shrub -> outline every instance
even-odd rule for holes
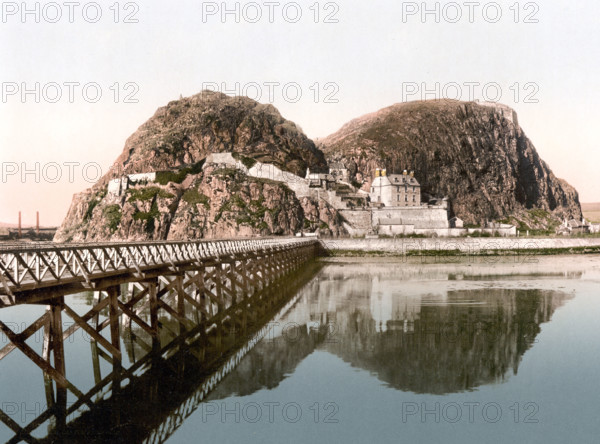
[[[210,198],[204,194],[200,193],[195,189],[189,189],[183,194],[182,199],[186,202],[191,205],[195,205],[200,204],[204,205],[206,209],[210,209]]]
[[[104,215],[108,221],[108,226],[112,232],[116,231],[122,220],[122,215],[121,210],[119,205],[114,204],[109,206],[105,207],[103,211]]]
[[[246,168],[250,169],[258,162],[255,159],[241,155],[240,153],[232,153],[232,157],[235,159],[239,160]]]
[[[154,231],[155,223],[155,219],[160,216],[160,212],[158,208],[158,205],[154,202],[149,212],[136,211],[133,216],[133,219],[137,221],[139,220],[146,221],[146,232],[151,235]]]
[[[179,184],[183,182],[187,176],[191,174],[195,175],[200,173],[205,162],[205,159],[204,159],[192,165],[187,166],[175,171],[161,171],[156,173],[156,177],[155,182],[162,185],[166,185],[170,182]]]
[[[174,195],[158,187],[146,187],[144,188],[131,188],[128,190],[129,198],[129,202],[144,201],[149,201],[153,199],[157,196],[160,198],[174,198]]]
[[[213,171],[212,175],[215,176],[223,176],[233,178],[235,177],[237,170],[234,168],[221,168],[214,171]]]

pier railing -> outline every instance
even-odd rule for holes
[[[0,294],[12,296],[21,291],[36,289],[50,286],[84,281],[89,284],[94,280],[123,273],[142,273],[150,270],[196,263],[201,265],[210,260],[217,260],[222,257],[240,254],[254,254],[260,251],[288,249],[317,241],[313,239],[257,239],[250,240],[196,241],[129,243],[65,244],[42,244],[33,246],[0,248]]]
[[[145,361],[136,361],[128,368],[123,356],[126,351],[122,337],[125,332],[130,339],[131,351],[136,347],[158,358],[178,350],[187,350],[188,342],[201,344],[196,353],[203,367],[219,359],[224,348],[238,344],[236,339],[256,332],[269,318],[270,311],[285,301],[283,289],[289,286],[288,277],[321,252],[318,239],[288,239],[94,244],[78,245],[44,245],[0,249],[2,288],[0,292],[0,331],[8,342],[0,351],[0,361],[18,350],[42,371],[48,408],[40,417],[24,427],[0,409],[0,422],[5,424],[17,434],[10,442],[36,442],[31,433],[52,416],[58,435],[66,426],[69,415],[85,405],[92,409],[92,398],[109,386],[118,391],[123,378],[130,380]],[[87,389],[73,384],[71,369],[79,366],[73,362],[81,358],[65,352],[65,342],[81,329],[91,342],[95,386]],[[2,318],[8,307],[21,304],[45,304],[47,309],[40,318],[15,330]],[[93,297],[86,313],[75,307],[67,295],[87,290]],[[103,377],[99,357],[112,367],[112,373]],[[67,408],[67,391],[78,400],[74,405]],[[72,320],[66,328],[62,315]],[[43,341],[31,340],[39,335]]]

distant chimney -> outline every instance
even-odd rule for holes
[[[21,211],[19,211],[18,216],[18,237],[21,238],[22,234],[21,217]]]
[[[403,173],[404,176],[408,175],[408,171],[406,170],[404,170]]]
[[[39,220],[39,211],[36,211],[36,232],[38,236],[39,234],[40,229]]]
[[[381,169],[379,168],[376,169],[376,173],[375,177],[380,177],[381,175]]]
[[[385,169],[383,169],[381,173],[381,174],[383,177],[387,176],[387,170]]]
[[[410,173],[410,177],[414,177],[414,171],[411,171]]]

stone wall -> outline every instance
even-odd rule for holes
[[[119,178],[113,179],[108,182],[107,190],[110,195],[115,196],[121,196],[128,188],[130,183],[134,183],[146,181],[149,182],[154,182],[156,178],[156,173],[154,172],[147,173],[133,174]]]
[[[249,169],[241,162],[233,157],[231,153],[212,153],[206,158],[205,166],[212,164],[218,164],[237,169],[242,171],[249,176],[257,178],[283,182],[291,189],[295,192],[298,198],[305,197],[309,197],[311,194],[309,186],[309,181],[298,176],[290,172],[284,171],[273,165],[257,162]]]
[[[342,223],[345,228],[351,236],[362,236],[372,231],[372,215],[370,210],[340,210],[340,214],[347,222]]]
[[[425,239],[346,239],[322,240],[328,250],[338,250],[394,252],[402,254],[403,252],[427,250],[459,250],[466,253],[484,250],[497,250],[555,248],[568,248],[600,246],[600,238],[539,238],[534,239],[484,238],[472,238],[438,239],[429,238]]]
[[[486,233],[491,235],[495,235],[497,234],[504,237],[511,236],[517,236],[517,230],[515,226],[503,226],[496,228],[471,228],[467,229],[468,234],[481,233]]]
[[[418,229],[447,229],[449,226],[447,210],[443,208],[419,207],[407,207],[403,208],[393,208],[373,209],[373,226],[396,225],[413,225]]]

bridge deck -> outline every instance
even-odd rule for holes
[[[50,418],[52,424],[49,442],[54,442],[53,436],[70,437],[66,431],[72,415],[82,415],[71,430],[84,430],[87,441],[88,424],[97,424],[104,431],[103,400],[122,398],[127,405],[133,394],[140,392],[142,403],[156,398],[147,390],[157,363],[164,359],[168,368],[177,367],[173,379],[185,380],[184,371],[192,366],[207,374],[231,352],[238,350],[235,360],[214,374],[200,392],[200,401],[260,337],[270,319],[286,302],[293,291],[297,271],[320,253],[317,239],[274,239],[176,242],[120,243],[74,245],[44,244],[0,248],[1,287],[0,302],[0,331],[9,343],[0,349],[0,361],[17,350],[42,371],[47,410],[24,427],[0,409],[0,424],[4,423],[17,434],[8,442],[37,441],[31,434]],[[76,340],[74,333],[80,330],[91,344],[93,383],[73,383],[72,376],[80,367],[81,356],[66,352],[65,341]],[[1,318],[12,313],[4,307],[30,303],[46,304],[46,312],[31,324],[10,325]],[[66,295],[83,290],[91,290],[90,308],[76,310]],[[169,421],[146,424],[157,430],[149,438],[168,436],[173,417]],[[134,423],[143,422],[135,415],[111,428],[120,432]],[[75,396],[77,400],[72,406],[67,403],[68,396]],[[164,382],[159,377],[151,392]],[[39,334],[43,341],[31,340]],[[112,364],[112,373],[105,374]],[[148,365],[153,371],[147,376]]]
[[[33,303],[59,295],[63,295],[88,289],[99,289],[103,285],[114,285],[124,280],[129,281],[136,277],[148,277],[150,273],[180,272],[188,267],[206,266],[229,258],[234,260],[238,257],[248,257],[268,251],[293,249],[300,246],[318,242],[314,239],[285,238],[280,239],[226,240],[212,241],[138,242],[79,244],[51,244],[45,243],[28,246],[16,246],[0,247],[0,307],[24,303]]]

